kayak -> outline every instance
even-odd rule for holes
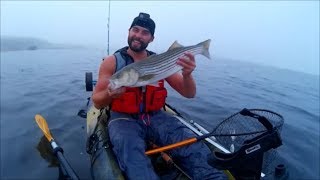
[[[167,103],[162,110],[173,115],[177,121],[179,121],[192,131],[194,134],[193,142],[204,141],[212,152],[213,156],[208,161],[209,164],[224,172],[230,180],[237,179],[253,179],[283,179],[287,179],[288,174],[284,165],[280,164],[276,167],[272,173],[264,174],[262,166],[265,157],[264,153],[272,150],[282,145],[279,131],[283,125],[283,120],[282,116],[274,112],[268,110],[254,109],[244,109],[228,117],[214,128],[214,131],[210,132],[202,126],[196,122],[183,117],[177,110]],[[87,126],[87,137],[86,150],[90,157],[90,170],[92,179],[127,179],[119,167],[118,163],[109,141],[107,125],[109,112],[107,108],[97,109],[92,105],[91,96],[88,99],[86,114],[85,114]],[[152,145],[155,150],[150,150],[158,153],[149,156],[153,164],[154,169],[161,179],[191,179],[189,175],[183,171],[183,169],[171,159],[170,154],[166,154],[166,146],[159,149],[156,145]],[[96,82],[92,78],[92,73],[86,73],[86,91],[92,91]],[[253,129],[257,126],[257,130],[250,133],[246,131],[240,132],[240,128],[246,126]],[[233,127],[234,132],[230,135],[230,127]],[[228,141],[227,145],[223,143],[227,136]],[[256,122],[246,122],[245,119]],[[240,145],[237,147],[236,142],[238,141]],[[263,126],[263,131],[256,131],[262,128]],[[236,129],[239,134],[234,134]],[[230,147],[230,138],[232,142]],[[183,141],[178,143],[183,144]]]
[[[93,121],[97,121],[97,126],[93,134],[97,134],[97,136],[89,138],[87,145],[87,152],[89,152],[91,161],[91,174],[93,179],[125,179],[124,175],[121,171],[117,163],[117,160],[108,141],[108,137],[106,125],[107,124],[108,114],[106,109],[100,110],[96,109],[94,106],[90,106],[87,112],[87,126]],[[171,177],[171,179],[189,179],[187,174],[179,167],[175,163],[175,165],[170,164],[161,157],[152,158],[153,166],[159,176],[160,174],[160,179],[170,179],[167,177]],[[188,121],[184,118],[173,108],[168,104],[162,109],[165,111],[175,116],[178,121],[179,121],[194,132],[196,136],[202,135],[208,133],[208,131],[197,123],[193,121]],[[206,143],[211,150],[219,150],[225,152],[230,152],[228,150],[216,143],[215,143],[213,138],[207,138]],[[229,179],[234,179],[228,171],[223,171],[228,175]]]

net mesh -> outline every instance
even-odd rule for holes
[[[215,134],[216,141],[227,149],[232,153],[237,151],[243,146],[245,141],[250,140],[258,136],[267,131],[267,128],[263,124],[259,122],[257,118],[241,115],[240,113],[236,113],[223,121],[217,125],[213,132],[214,136]],[[268,110],[258,109],[249,109],[249,111],[255,114],[265,117],[272,125],[274,129],[279,133],[281,132],[284,121],[282,116],[274,112]],[[271,173],[274,163],[277,158],[276,150],[272,149],[264,153],[263,163],[262,168],[265,173]]]

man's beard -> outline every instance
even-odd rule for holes
[[[132,37],[133,38],[128,38],[128,44],[131,50],[135,52],[141,52],[145,50],[147,48],[148,44],[149,43],[145,43],[139,40]],[[132,44],[134,40],[139,41],[140,45],[140,47],[134,47]]]

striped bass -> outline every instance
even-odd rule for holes
[[[119,71],[112,75],[109,81],[109,87],[112,91],[121,87],[137,87],[144,86],[150,84],[154,84],[158,81],[166,78],[181,70],[183,66],[181,66],[176,63],[179,57],[183,57],[184,53],[188,52],[194,55],[201,54],[209,59],[210,59],[209,48],[211,40],[209,39],[198,44],[191,46],[187,46],[185,47],[181,45],[176,41],[174,42],[166,52],[156,55],[150,56],[140,61],[132,63],[126,66]]]

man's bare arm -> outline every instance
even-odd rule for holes
[[[115,70],[115,57],[113,56],[108,56],[108,57],[104,59],[100,66],[98,79],[93,93],[92,99],[96,108],[100,109],[107,106],[111,103],[111,100],[112,98],[108,92],[109,78],[111,77]]]

